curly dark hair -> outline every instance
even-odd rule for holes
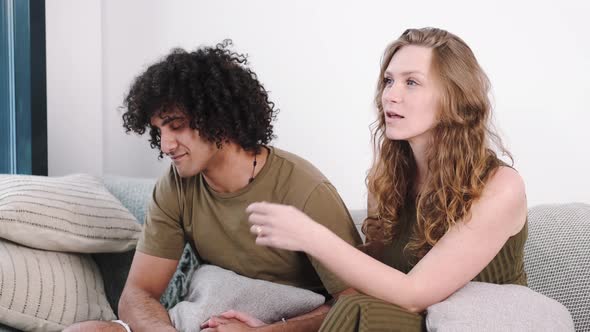
[[[233,43],[228,38],[214,47],[204,47],[190,53],[178,48],[174,50],[161,61],[150,66],[145,72],[135,79],[124,101],[123,125],[127,133],[132,131],[142,136],[149,127],[150,141],[151,148],[161,149],[159,129],[151,126],[150,119],[155,115],[178,109],[186,113],[190,119],[190,127],[199,131],[200,136],[220,147],[223,142],[234,142],[246,150],[259,153],[261,145],[267,144],[274,138],[272,122],[278,112],[274,103],[269,100],[268,94],[254,72],[247,67],[247,55],[232,52],[229,48]]]

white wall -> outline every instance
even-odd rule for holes
[[[69,0],[51,0],[46,2],[47,107],[48,145],[48,175],[60,175],[79,172],[101,174],[103,169],[103,133],[102,52],[101,40],[102,30],[100,0],[73,1]]]
[[[121,126],[121,113],[118,109],[132,79],[148,66],[177,46],[189,49],[218,42],[228,37],[234,40],[236,50],[250,55],[251,65],[281,110],[275,127],[278,138],[274,144],[309,159],[323,171],[339,190],[350,209],[365,206],[364,176],[371,159],[368,127],[373,118],[372,101],[381,55],[385,46],[408,27],[437,26],[458,34],[471,46],[492,81],[496,123],[516,161],[516,166],[526,181],[530,206],[548,202],[590,201],[590,156],[588,152],[590,113],[585,96],[590,90],[590,43],[587,37],[590,25],[585,15],[590,12],[590,3],[583,1],[491,1],[483,4],[465,0],[425,3],[382,0],[362,3],[341,1],[202,1],[114,0],[99,1],[53,0],[47,2],[48,92],[50,176],[71,172],[110,173],[134,176],[158,176],[167,164],[156,160],[156,152],[149,149],[147,138],[125,135]],[[81,133],[60,118],[66,114],[79,116],[76,124],[88,124]],[[73,156],[72,151],[85,151],[84,159]]]

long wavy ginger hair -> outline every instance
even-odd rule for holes
[[[512,156],[503,146],[498,135],[494,133],[490,123],[491,105],[488,95],[490,83],[471,50],[462,39],[444,30],[432,28],[407,29],[398,39],[388,46],[383,56],[375,100],[379,118],[373,123],[372,136],[374,151],[374,163],[367,176],[368,191],[375,199],[376,218],[382,222],[383,240],[387,243],[392,241],[399,229],[399,213],[408,201],[414,199],[416,203],[417,219],[412,231],[412,235],[405,249],[418,260],[424,256],[451,227],[468,216],[472,205],[481,195],[488,177],[502,164],[493,150],[494,146],[512,161]],[[431,48],[433,53],[431,67],[434,71],[440,91],[439,110],[437,124],[432,130],[431,140],[427,154],[428,175],[420,191],[416,195],[412,194],[415,183],[417,167],[409,143],[403,140],[390,140],[385,135],[385,120],[382,102],[382,93],[385,86],[384,74],[395,52],[408,45],[415,45]],[[362,228],[366,235],[367,224]]]

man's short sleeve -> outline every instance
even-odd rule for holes
[[[311,194],[305,204],[303,212],[317,222],[323,225],[352,246],[356,247],[362,243],[353,221],[345,205],[335,189],[330,183],[324,182],[317,186]],[[312,264],[319,276],[325,288],[331,295],[342,291],[349,287],[320,263],[312,257],[308,256]]]
[[[185,243],[185,239],[182,224],[182,215],[181,208],[184,196],[181,189],[181,180],[174,170],[172,165],[170,171],[165,175],[159,179],[154,188],[144,224],[143,231],[138,243],[137,250],[146,254],[163,258],[178,260],[182,253]]]

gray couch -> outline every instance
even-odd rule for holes
[[[590,241],[587,236],[590,232],[590,205],[579,203],[535,206],[529,210],[529,236],[525,249],[525,267],[528,275],[529,287],[534,290],[558,301],[567,307],[573,318],[577,331],[590,331]],[[112,176],[104,176],[105,186],[133,213],[141,224],[145,215],[145,211],[155,180]],[[133,251],[124,253],[108,254],[95,254],[93,257],[101,269],[109,302],[116,313],[118,300],[124,284],[133,255]],[[182,283],[187,267],[194,258],[184,254],[174,279],[161,302],[171,306],[181,291],[178,284]],[[351,212],[358,229],[367,212],[362,210],[356,210]],[[0,324],[0,331],[17,331]]]

